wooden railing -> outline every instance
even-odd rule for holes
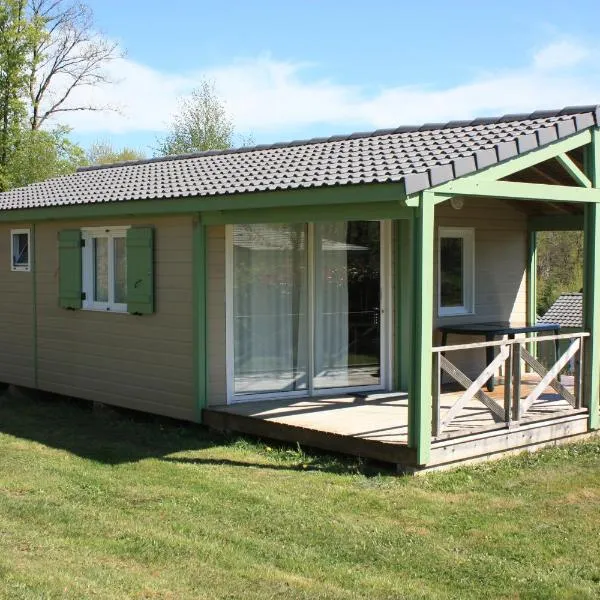
[[[432,433],[435,438],[443,433],[472,399],[476,399],[489,409],[496,422],[505,423],[509,428],[518,425],[524,415],[549,386],[575,409],[582,408],[582,372],[583,340],[591,334],[583,332],[578,333],[510,339],[488,342],[433,347],[433,375],[432,386],[433,406]],[[492,347],[498,348],[498,353],[479,375],[472,380],[446,357],[447,353],[463,350],[485,349]],[[553,342],[558,347],[559,340],[570,340],[569,346],[550,368],[546,368],[529,351],[544,342]],[[442,415],[441,404],[442,387],[441,381],[443,371],[464,388],[462,395]],[[495,375],[502,365],[504,372],[504,396],[502,405],[482,389]],[[523,364],[540,377],[526,397],[522,398],[521,382]],[[574,384],[572,392],[560,383],[560,376],[569,363],[574,363]]]

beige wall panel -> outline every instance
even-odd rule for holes
[[[225,329],[226,319],[225,305],[226,289],[225,279],[226,261],[225,226],[210,226],[208,230],[207,255],[208,280],[207,293],[207,316],[208,380],[208,405],[215,405],[226,404],[227,400],[226,361],[226,333]]]
[[[191,420],[195,415],[193,350],[192,217],[165,217],[152,219],[140,218],[42,223],[37,226],[38,252],[38,376],[41,389],[140,410]],[[146,225],[155,227],[155,311],[154,315],[138,316],[81,310],[69,311],[58,307],[58,263],[57,238],[59,230],[100,225]]]
[[[448,201],[436,206],[435,226],[434,273],[434,323],[436,327],[447,324],[472,322],[505,321],[516,325],[526,323],[526,276],[528,235],[526,215],[507,203],[494,199],[466,199],[462,210],[454,210]],[[439,317],[437,304],[438,268],[438,231],[440,227],[454,227],[475,228],[475,314],[450,317]],[[468,374],[475,375],[485,367],[485,350],[449,353],[447,357]],[[449,335],[448,344],[458,344],[484,341],[482,336],[473,337]],[[441,336],[435,331],[434,344],[441,343]]]
[[[35,385],[34,352],[34,324],[33,283],[34,272],[11,272],[11,229],[32,229],[29,224],[0,225],[0,256],[3,260],[0,264],[0,381],[13,384],[31,387]],[[35,240],[31,239],[31,244],[35,249]]]

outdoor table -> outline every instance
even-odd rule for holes
[[[518,326],[514,327],[505,322],[485,322],[481,323],[458,324],[442,326],[438,328],[442,334],[442,346],[446,346],[448,334],[469,335],[480,335],[485,336],[485,342],[493,341],[495,338],[507,335],[509,339],[514,339],[516,334],[527,333],[537,333],[547,331],[551,331],[557,336],[560,332],[560,324],[556,323],[541,323],[534,325]],[[490,364],[494,358],[495,347],[486,347],[486,366]],[[487,388],[490,392],[494,390],[494,378],[492,375],[487,383]],[[558,340],[555,340],[555,351],[557,359],[559,353]]]

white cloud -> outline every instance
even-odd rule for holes
[[[581,63],[590,55],[590,50],[580,43],[565,40],[550,44],[543,48],[534,55],[534,64],[535,68],[543,70],[569,68]]]
[[[568,41],[557,41],[546,46],[533,55],[521,69],[485,73],[469,81],[445,88],[429,86],[390,86],[374,92],[360,85],[345,85],[324,79],[310,79],[310,65],[292,63],[265,56],[191,73],[165,73],[125,58],[114,61],[110,66],[110,74],[116,83],[110,86],[78,90],[72,101],[118,106],[121,113],[64,113],[62,119],[80,133],[115,134],[164,131],[177,106],[178,98],[187,94],[205,78],[213,79],[239,131],[276,140],[278,132],[296,130],[322,124],[333,133],[358,127],[373,128],[424,122],[500,114],[600,102],[600,68],[596,50]]]

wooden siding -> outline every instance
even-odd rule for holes
[[[528,233],[526,215],[503,200],[485,199],[465,199],[464,207],[460,210],[453,209],[448,201],[436,206],[434,268],[434,326],[438,327],[444,324],[495,321],[503,321],[519,324],[526,323],[526,278]],[[438,317],[438,243],[440,227],[474,228],[475,238],[475,314],[446,317]],[[484,368],[484,352],[452,353],[449,359],[469,374],[474,374]],[[460,344],[484,340],[481,336],[473,337],[449,335],[448,344]],[[436,333],[434,343],[441,342],[440,336]]]
[[[31,387],[35,386],[34,340],[33,272],[11,271],[11,229],[32,228],[28,223],[0,226],[0,255],[2,259],[0,266],[0,381],[7,383]],[[35,242],[31,234],[31,244],[35,249]]]
[[[207,267],[208,271],[207,298],[207,306],[208,390],[208,406],[227,404],[226,348],[226,308],[225,304],[226,292],[226,258],[225,225],[207,227]]]
[[[47,222],[36,226],[36,246],[38,305],[38,385],[40,389],[139,410],[190,420],[194,419],[195,403],[193,387],[192,217],[165,217],[152,220],[138,218],[96,221]],[[138,316],[94,311],[61,309],[58,305],[58,263],[57,238],[59,230],[100,225],[134,225],[155,226],[155,274],[156,312],[151,315]]]

